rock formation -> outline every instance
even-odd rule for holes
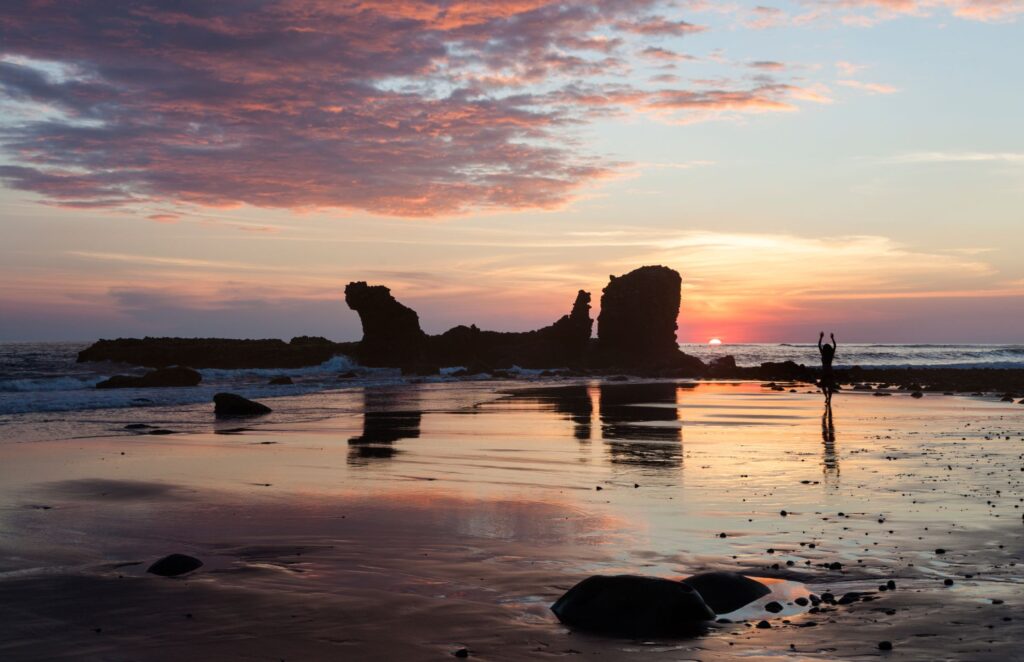
[[[279,339],[264,339],[260,340],[205,338],[119,338],[115,340],[100,340],[79,353],[77,362],[96,362],[105,361],[157,368],[175,365],[187,365],[196,368],[238,369],[243,368],[293,368],[318,365],[336,355],[352,351],[353,343],[333,343],[323,337],[294,337],[288,344]]]
[[[396,367],[411,366],[423,362],[427,336],[421,329],[417,312],[395,300],[386,286],[371,286],[364,282],[352,282],[345,287],[345,300],[348,306],[359,315],[363,331],[363,337],[357,349],[357,357],[364,366],[391,366]]]
[[[359,343],[334,343],[323,338],[295,337],[292,341],[160,338],[101,340],[79,354],[78,361],[108,361],[156,367],[187,364],[198,368],[293,368],[321,364],[339,353],[353,356],[366,367],[400,367],[405,375],[435,375],[441,366],[464,366],[468,374],[491,373],[516,366],[531,368],[616,369],[647,376],[688,377],[705,375],[704,363],[679,351],[675,340],[676,320],[679,311],[681,279],[676,271],[662,266],[646,266],[620,277],[612,277],[602,296],[602,310],[598,323],[598,340],[592,340],[591,295],[580,289],[569,312],[549,326],[526,332],[502,332],[482,330],[475,325],[461,325],[433,337],[423,332],[417,312],[397,301],[386,286],[351,281],[345,288],[345,303],[359,315],[364,335]]]
[[[591,336],[592,322],[590,315],[590,294],[580,289],[570,312],[548,327],[526,332],[498,332],[481,330],[474,325],[455,327],[438,336],[428,338],[430,362],[445,366],[456,365],[468,366],[471,373],[487,372],[516,365],[527,368],[577,367],[584,363]]]
[[[680,356],[676,338],[677,319],[680,303],[681,276],[677,272],[665,266],[645,266],[619,277],[611,276],[608,285],[604,288],[601,300],[601,310],[598,320],[598,347],[604,361],[610,365],[636,367],[674,364]]]

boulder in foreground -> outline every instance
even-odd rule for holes
[[[231,393],[219,393],[214,395],[215,411],[215,415],[219,417],[248,416],[253,416],[271,413],[272,409],[262,404]]]
[[[173,577],[188,573],[202,566],[203,562],[196,558],[182,554],[175,553],[164,557],[153,563],[146,571],[149,573],[167,577]]]
[[[660,578],[625,575],[612,576],[592,576],[575,585],[552,605],[551,609],[562,623],[579,629],[608,634],[630,636],[651,636],[685,634],[698,630],[703,622],[714,619],[715,614],[693,587],[678,581]]]
[[[735,572],[709,572],[695,575],[682,580],[682,583],[687,584],[698,591],[708,606],[717,614],[726,614],[734,611],[770,593],[771,589],[760,582]]]
[[[175,366],[167,368],[161,368],[148,372],[142,376],[136,376],[116,375],[95,385],[99,389],[124,388],[173,387],[186,387],[198,385],[202,378],[200,373],[188,367]]]

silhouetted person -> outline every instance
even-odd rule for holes
[[[836,383],[832,368],[832,365],[837,346],[835,339],[834,334],[830,334],[831,344],[827,343],[823,343],[824,335],[823,331],[819,334],[818,347],[821,355],[822,365],[821,387],[825,395],[827,404],[830,404],[832,394],[836,388]]]

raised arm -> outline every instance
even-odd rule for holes
[[[819,335],[818,343],[818,347],[820,351],[822,348],[822,342],[824,337],[824,333],[822,330]]]
[[[837,343],[833,334],[830,333],[830,338],[832,343],[833,349],[833,350],[837,349]]]

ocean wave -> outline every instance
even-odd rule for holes
[[[349,371],[386,370],[391,369],[370,369],[362,367],[353,359],[344,355],[337,355],[318,365],[298,368],[261,368],[221,369],[207,368],[198,370],[205,381],[229,381],[242,378],[262,378],[267,379],[278,376],[285,375],[296,378],[321,376],[327,374],[335,375]]]
[[[104,376],[73,377],[69,376],[51,377],[0,380],[0,392],[13,392],[68,391],[94,388],[96,384],[103,380]]]

